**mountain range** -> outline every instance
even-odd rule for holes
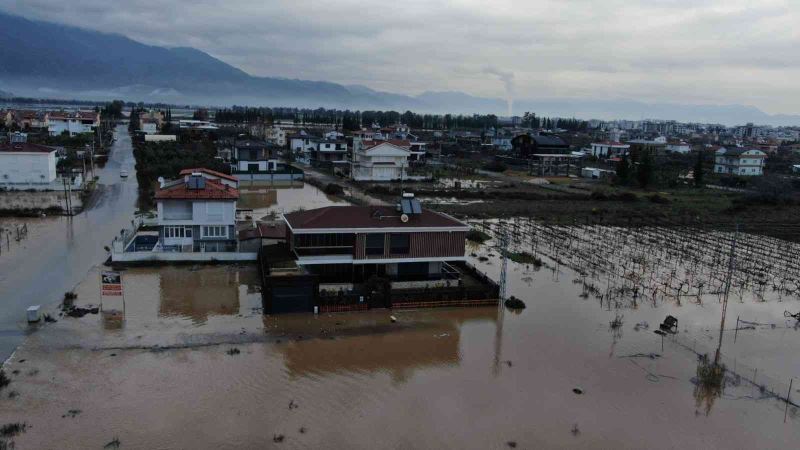
[[[507,114],[506,99],[477,97],[461,92],[424,92],[418,95],[408,95],[378,91],[359,85],[344,85],[330,82],[254,76],[194,48],[182,47],[171,48],[147,45],[122,36],[29,19],[0,12],[0,91],[10,91],[19,96],[103,100],[119,98],[130,101],[160,102],[181,104],[277,106],[412,110],[416,112],[449,113],[482,113]],[[539,98],[535,99],[514,99],[514,112],[519,115],[525,111],[535,112],[540,116],[576,117],[584,119],[672,119],[682,121],[724,123],[728,125],[752,122],[760,124],[789,125],[800,124],[800,115],[770,115],[752,106],[740,105],[691,105],[643,102],[626,99],[599,100],[566,98]]]

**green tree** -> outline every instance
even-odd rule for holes
[[[645,151],[642,155],[637,170],[637,180],[640,187],[644,189],[648,187],[652,183],[653,175],[653,165],[652,158],[649,151]]]
[[[704,154],[701,148],[698,152],[696,161],[694,167],[693,173],[694,179],[694,185],[697,187],[701,187],[703,184],[703,178],[704,174],[703,170]]]
[[[625,155],[617,162],[616,167],[616,180],[617,184],[622,185],[626,185],[630,183],[630,164],[627,155]]]

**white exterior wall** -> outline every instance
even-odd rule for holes
[[[714,173],[732,174],[743,176],[759,176],[763,175],[763,168],[766,154],[758,150],[752,150],[745,152],[738,156],[726,156],[723,149],[719,149],[715,158],[715,164]]]
[[[158,128],[156,123],[152,123],[148,122],[149,123],[143,123],[141,126],[141,131],[148,135],[157,134],[158,132]]]
[[[208,201],[204,200],[192,201],[192,217],[188,219],[166,219],[165,216],[165,202],[173,202],[172,200],[159,200],[157,203],[158,219],[158,225],[221,225],[231,226],[235,224],[236,201]],[[209,217],[207,203],[221,204],[222,213],[222,217]],[[190,202],[190,200],[175,200],[174,202]],[[166,208],[170,208],[168,204]]]
[[[264,172],[265,171],[273,171],[277,170],[278,160],[273,160],[263,161],[264,160],[253,161],[241,160],[237,162],[237,169],[244,172],[249,171],[249,165],[254,164],[258,164],[258,171]]]
[[[56,178],[56,151],[47,153],[41,152],[0,152],[0,183],[18,184],[45,184],[53,182]]]
[[[69,132],[70,136],[77,134],[88,133],[94,132],[91,124],[86,125],[81,123],[81,120],[77,119],[50,119],[49,121],[48,133],[52,136],[57,136],[61,134],[65,131]]]
[[[153,134],[149,134],[145,136],[145,142],[152,142],[173,141],[177,141],[176,135],[169,135]]]
[[[666,151],[677,153],[685,154],[690,152],[691,148],[690,145],[686,144],[671,144],[666,146]]]

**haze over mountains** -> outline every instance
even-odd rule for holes
[[[451,113],[492,113],[506,116],[508,109],[506,99],[477,97],[461,92],[425,92],[415,96],[378,91],[359,85],[345,85],[329,82],[253,76],[197,49],[184,47],[168,48],[143,44],[119,35],[102,33],[0,13],[0,90],[20,96],[101,100],[117,98],[133,101],[226,105],[280,106],[412,110],[416,112]],[[530,99],[524,98],[514,99],[514,113],[520,115],[527,110],[548,116],[575,117],[586,119],[673,119],[681,121],[716,122],[730,125],[751,122],[760,124],[787,125],[800,124],[800,115],[770,115],[752,106],[736,105],[687,105],[660,103],[650,104],[628,99],[601,100],[541,97]]]

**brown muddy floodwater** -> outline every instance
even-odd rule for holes
[[[264,182],[243,182],[240,191],[240,197],[237,203],[237,209],[251,209],[253,213],[247,213],[256,219],[260,219],[270,216],[294,211],[300,209],[311,209],[329,206],[343,206],[349,204],[343,200],[326,194],[316,187],[306,183],[295,181],[297,182],[278,182],[274,183]]]
[[[309,314],[263,317],[255,266],[131,268],[124,272],[125,299],[104,302],[104,308],[125,308],[125,321],[114,327],[97,314],[40,326],[4,367],[12,382],[0,392],[0,423],[26,422],[28,430],[13,438],[17,448],[101,448],[116,438],[123,448],[451,448],[455,449],[524,448],[795,448],[800,436],[798,411],[769,393],[788,389],[788,381],[800,371],[800,330],[783,317],[783,309],[799,309],[796,296],[748,295],[746,287],[730,301],[722,352],[727,369],[723,390],[697,386],[698,355],[716,350],[721,308],[717,294],[701,295],[700,302],[661,296],[633,301],[624,290],[600,300],[594,294],[620,288],[608,272],[585,273],[575,264],[578,244],[560,247],[542,237],[542,244],[534,248],[543,265],[509,263],[509,293],[524,300],[528,307],[519,313],[490,307],[409,311],[378,310],[316,316]],[[470,245],[471,262],[495,278],[501,264],[492,245]],[[100,303],[97,268],[78,286],[79,304]],[[679,333],[664,339],[652,332],[668,313],[680,318]],[[733,331],[737,315],[757,324]],[[629,259],[636,259],[638,247],[630,246]],[[611,242],[613,231],[597,229],[602,234]],[[796,382],[793,397],[800,398]]]

